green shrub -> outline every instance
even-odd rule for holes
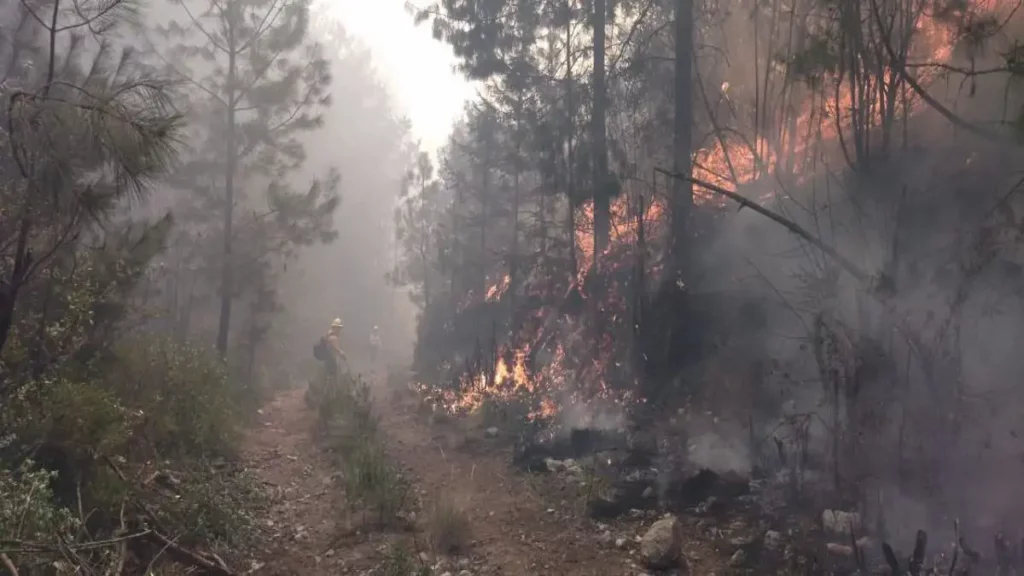
[[[25,433],[25,437],[44,439],[46,445],[59,449],[70,458],[79,462],[101,457],[110,457],[123,454],[131,439],[133,422],[136,413],[124,408],[112,392],[92,383],[59,380],[46,386],[42,395],[41,412],[37,420],[29,422],[30,430]]]
[[[221,469],[206,463],[197,463],[177,475],[175,494],[164,507],[168,524],[180,526],[186,535],[186,542],[206,542],[216,544],[228,550],[239,550],[256,541],[258,535],[257,512],[265,509],[269,501],[260,486],[259,480],[248,471]]]
[[[107,373],[104,383],[123,403],[138,414],[132,430],[135,440],[150,452],[149,456],[163,458],[198,457],[233,454],[240,439],[239,391],[231,385],[222,363],[210,352],[188,344],[180,344],[169,340],[143,338],[121,344],[116,350],[116,363]]]
[[[32,462],[26,462],[15,470],[0,468],[0,541],[21,540],[43,542],[52,542],[59,537],[73,534],[77,528],[77,522],[68,509],[56,506],[50,486],[56,474],[48,471],[35,469]]]
[[[390,459],[379,441],[378,434],[379,420],[373,412],[369,385],[357,376],[343,373],[337,380],[323,378],[313,381],[306,399],[317,409],[317,433],[327,448],[335,454],[342,469],[346,497],[351,505],[360,504],[377,517],[379,524],[390,524],[405,506],[410,487],[398,468]]]
[[[380,445],[371,441],[364,441],[343,458],[343,474],[346,498],[352,503],[361,503],[376,515],[379,523],[385,525],[393,521],[405,506],[410,487],[397,466],[393,463]]]
[[[433,570],[428,566],[418,563],[412,552],[406,547],[396,544],[390,544],[386,550],[384,559],[374,572],[379,576],[432,576]]]
[[[434,503],[427,521],[427,528],[430,538],[431,545],[435,553],[442,554],[452,554],[463,550],[469,541],[471,533],[469,519],[465,511],[446,498]]]
[[[307,401],[312,402],[317,411],[317,431],[330,450],[344,454],[354,449],[360,443],[376,437],[380,420],[373,413],[368,385],[362,379],[346,374],[334,385],[324,386],[307,397]]]

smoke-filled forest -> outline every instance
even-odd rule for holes
[[[1024,389],[1017,391],[1024,308],[1024,64],[1019,0],[444,0],[408,3],[404,16],[454,55],[457,73],[476,88],[439,152],[419,140],[367,47],[324,2],[274,0],[6,0],[0,30],[0,175],[0,574],[26,575],[628,575],[1024,574],[1024,508],[1015,494],[1024,479]]]

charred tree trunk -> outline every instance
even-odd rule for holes
[[[594,26],[593,39],[593,109],[592,113],[593,149],[593,204],[594,248],[593,261],[595,273],[600,272],[600,257],[608,246],[610,237],[610,207],[606,129],[607,95],[605,57],[606,0],[594,0],[593,9]]]
[[[26,207],[24,215],[21,219],[15,251],[15,257],[10,278],[0,281],[0,353],[4,350],[13,325],[16,302],[20,291],[27,278],[32,262],[32,254],[28,245],[32,226],[32,222],[28,215],[28,207]]]
[[[610,240],[610,192],[608,172],[608,157],[606,135],[607,92],[605,62],[605,34],[607,11],[606,0],[594,0],[593,65],[593,95],[592,128],[593,172],[592,182],[593,214],[593,254],[591,282],[593,287],[591,301],[594,332],[594,358],[600,357],[606,331],[604,315],[601,308],[605,297],[607,279],[602,264],[602,258]]]
[[[520,162],[522,150],[522,92],[517,97],[515,113],[515,147],[513,161],[513,193],[511,214],[512,222],[512,231],[511,246],[508,263],[509,285],[508,292],[513,334],[518,334],[520,326],[516,295],[518,291],[519,272],[520,200],[520,175],[521,169]]]
[[[572,52],[572,0],[566,0],[565,46],[566,54],[566,147],[565,164],[567,188],[567,218],[566,222],[568,239],[569,262],[571,279],[574,280],[579,269],[576,245],[576,226],[574,205],[576,196],[575,185],[575,169],[574,140],[575,127],[573,59]]]
[[[673,186],[671,220],[672,230],[672,283],[682,279],[688,270],[689,237],[689,222],[693,204],[693,194],[692,183],[686,178],[692,173],[691,156],[693,115],[692,98],[693,0],[676,0],[675,29],[675,79],[673,149],[673,171],[685,177],[672,179]]]

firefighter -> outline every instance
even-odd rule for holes
[[[371,363],[375,365],[381,348],[381,343],[378,326],[374,324],[370,337],[371,359]]]
[[[327,366],[328,374],[336,377],[343,362],[347,362],[346,356],[341,347],[340,337],[343,326],[342,322],[340,318],[335,318],[331,324],[328,332],[324,338],[326,346],[327,357],[325,361]]]
[[[340,336],[343,326],[340,318],[336,318],[331,324],[327,333],[319,338],[313,349],[313,354],[316,359],[324,363],[324,369],[323,376],[312,381],[306,395],[307,404],[311,407],[321,403],[327,396],[333,394],[340,383],[339,372],[343,362],[347,362],[346,356],[340,345]]]

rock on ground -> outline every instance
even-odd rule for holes
[[[641,557],[648,568],[655,569],[664,569],[681,566],[683,560],[681,550],[681,528],[678,521],[675,517],[670,516],[655,522],[643,537],[640,546]]]

